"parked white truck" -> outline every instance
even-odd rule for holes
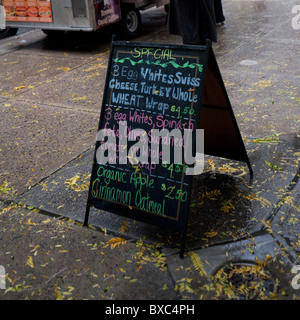
[[[158,7],[168,5],[169,0],[0,0],[0,38],[9,35],[15,34],[19,28],[37,28],[42,29],[47,35],[54,35],[63,31],[94,31],[110,24],[119,22],[122,26],[123,32],[128,39],[136,37],[141,29],[141,19],[140,10],[145,10],[154,6]]]

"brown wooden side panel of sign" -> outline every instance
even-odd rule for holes
[[[206,73],[204,90],[199,124],[199,128],[204,129],[205,137],[205,141],[204,150],[205,154],[226,158],[239,161],[246,162],[249,168],[251,174],[253,173],[249,159],[239,130],[230,101],[228,97],[220,71],[212,49],[210,49]]]

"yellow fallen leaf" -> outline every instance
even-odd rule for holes
[[[217,234],[217,232],[216,232],[212,230],[213,231],[206,232],[204,233],[207,238],[211,238],[216,236]]]
[[[34,265],[32,256],[28,256],[28,258],[26,264],[27,265],[31,267],[32,268],[34,268]]]
[[[45,67],[47,68],[44,68],[40,70],[36,71],[38,72],[41,72],[46,71],[50,68],[49,67]]]
[[[58,69],[66,71],[69,71],[71,69],[68,67],[58,67],[60,68],[56,68]]]
[[[120,270],[122,273],[126,273],[126,271],[122,268],[120,268]]]
[[[27,220],[26,224],[31,225],[39,225],[37,223],[31,222],[32,217]]]
[[[51,222],[53,220],[49,219],[45,219],[47,220],[42,221],[42,223],[47,224]]]
[[[2,96],[6,96],[13,97],[13,95],[6,92],[2,92],[1,95]]]
[[[117,238],[113,238],[108,241],[107,242],[103,247],[103,248],[108,247],[109,247],[110,245],[111,249],[113,249],[118,246],[121,246],[127,243],[127,240],[124,240],[124,239],[120,237],[115,237]]]
[[[83,83],[87,82],[89,79],[95,76],[98,76],[100,74],[97,72],[94,73],[86,77],[83,81]]]
[[[73,101],[78,100],[85,100],[88,98],[85,96],[81,96],[83,97],[76,97],[72,99]]]
[[[10,62],[4,63],[8,65],[14,64],[20,62],[18,61],[13,61],[11,62]]]
[[[37,245],[30,251],[32,252],[37,250],[40,246],[41,245]]]
[[[23,84],[22,86],[16,87],[15,86],[14,90],[19,90],[23,88],[25,88],[25,86]]]
[[[63,296],[59,289],[58,285],[56,284],[55,286],[54,293],[56,297],[57,300],[63,300]]]

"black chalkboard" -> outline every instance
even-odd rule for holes
[[[208,140],[211,145],[204,146],[212,154],[223,155],[217,149],[224,144],[222,139],[229,131],[234,133],[225,144],[232,154],[236,150],[236,159],[249,162],[222,80],[209,42],[204,46],[167,45],[148,43],[122,42],[112,41],[100,118],[85,219],[87,225],[90,206],[120,215],[180,232],[185,236],[193,175],[187,174],[192,166],[184,161],[184,146],[188,143],[183,133],[190,129],[193,133],[191,141],[192,154],[195,155],[196,145],[196,130],[200,124],[209,133]],[[224,132],[220,131],[216,138],[213,119],[222,118],[224,109],[229,116],[228,126],[225,121]],[[208,72],[210,82],[222,91],[215,100],[213,89],[205,85],[208,61],[213,64]],[[157,140],[151,129],[165,130],[166,135]],[[165,146],[170,148],[170,161],[163,162],[166,151]],[[176,152],[181,152],[182,163],[174,162]],[[216,105],[220,99],[228,103],[223,106]],[[200,120],[201,114],[208,119],[204,122]],[[213,126],[208,127],[204,124],[210,120]],[[174,128],[179,135],[170,135]],[[231,141],[237,141],[237,145],[231,145]],[[181,256],[184,254],[182,243]],[[206,103],[202,109],[202,100]],[[151,143],[156,141],[160,142],[156,145]]]

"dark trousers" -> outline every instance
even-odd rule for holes
[[[216,23],[220,23],[225,21],[225,18],[223,12],[222,4],[221,0],[214,0],[214,7],[216,19]]]

